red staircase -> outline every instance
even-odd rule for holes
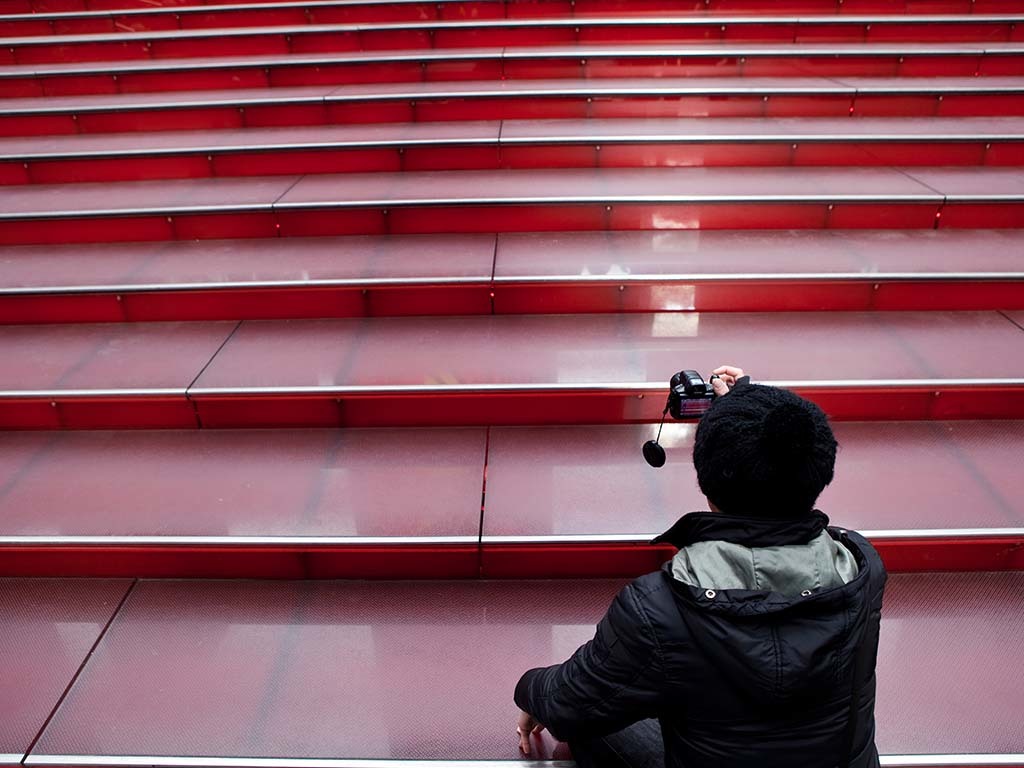
[[[671,553],[647,543],[682,513],[704,506],[689,461],[694,425],[666,425],[667,468],[653,471],[638,451],[656,428],[670,374],[730,362],[818,401],[832,416],[841,448],[837,478],[819,502],[835,523],[865,531],[892,570],[879,657],[878,742],[885,766],[1024,766],[1024,473],[1024,3],[1007,0],[388,0],[275,0],[226,4],[119,0],[0,0],[0,706],[0,765],[210,768],[450,768],[516,761],[511,688],[522,669],[563,659],[585,640],[623,579],[654,569]],[[569,757],[547,740],[537,768]]]

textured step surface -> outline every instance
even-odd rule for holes
[[[1024,118],[834,118],[649,119],[506,121],[258,128],[238,130],[68,136],[0,139],[0,184],[90,182],[336,172],[574,167],[731,166],[855,166],[897,164],[907,166],[1024,165]]]
[[[155,131],[328,124],[555,118],[830,116],[917,116],[1024,115],[1024,79],[1017,77],[956,78],[850,78],[844,82],[822,78],[714,78],[476,81],[441,83],[391,83],[194,91],[189,93],[121,93],[5,99],[5,115],[0,116],[0,134],[13,136],[28,135]]]
[[[667,13],[657,17],[611,16],[578,18],[444,20],[281,25],[272,21],[258,27],[144,31],[0,37],[5,62],[30,66],[45,63],[264,54],[475,47],[662,43],[793,43],[898,42],[979,43],[1023,41],[1024,35],[1017,32],[1024,14],[981,15],[924,15],[911,19],[890,15],[718,15],[687,16]]]
[[[0,648],[0,765],[18,765],[21,761],[115,612],[131,584],[130,580],[30,580],[0,579],[0,613],[3,617],[3,641]]]
[[[463,48],[333,53],[285,53],[238,56],[9,65],[0,66],[0,95],[5,97],[174,90],[190,90],[378,82],[401,82],[520,79],[721,76],[735,77],[880,76],[890,77],[1019,75],[1024,43],[992,43],[806,44],[720,44],[529,46],[501,48]]]
[[[539,3],[528,0],[462,0],[425,3],[421,0],[398,0],[384,3],[379,0],[342,0],[329,4],[366,9],[372,19],[406,7],[414,9],[416,18],[430,17],[440,9],[443,16],[520,17],[616,12],[621,13],[663,13],[665,8],[664,0],[638,2],[634,0],[580,0],[572,3],[567,0],[545,0]],[[713,11],[841,13],[845,12],[922,13],[997,13],[1016,10],[1012,0],[853,0],[689,0],[685,3],[673,3],[671,7],[678,11],[706,12]],[[223,7],[217,0],[211,0],[206,3],[181,0],[18,0],[4,0],[2,7],[6,13],[105,11],[124,9],[188,9],[206,6]],[[257,1],[247,5],[264,5]]]
[[[561,661],[586,640],[622,582],[612,581],[558,582],[313,583],[303,582],[142,582],[137,585],[25,763],[81,766],[74,756],[115,756],[126,765],[184,764],[188,757],[215,756],[232,766],[245,758],[293,757],[462,760],[477,759],[516,760],[511,693],[518,675],[528,667]],[[1021,574],[921,575],[892,577],[887,591],[878,663],[877,745],[884,755],[920,755],[921,765],[938,764],[944,755],[984,753],[1010,755],[1024,753],[1016,704],[1023,681],[1018,665],[949,664],[951,658],[1015,659],[1021,653]],[[435,708],[440,704],[451,720],[439,727]],[[553,747],[545,734],[543,758]]]
[[[0,187],[0,243],[14,244],[191,239],[195,238],[526,231],[677,229],[786,229],[986,227],[1019,227],[1024,221],[1024,177],[1014,168],[727,168],[551,169],[499,171],[459,171],[289,176]]]
[[[630,575],[655,567],[665,553],[642,547],[685,511],[706,508],[691,465],[693,425],[669,424],[662,432],[670,463],[660,472],[643,463],[638,446],[655,435],[656,426],[503,428],[467,429],[96,432],[11,432],[0,434],[0,572],[6,575],[183,575],[251,577],[323,576],[432,578],[486,576],[543,576],[593,573]],[[1019,552],[1024,536],[1024,484],[1014,460],[1024,447],[1024,422],[946,422],[839,423],[834,426],[841,448],[836,479],[818,504],[840,525],[861,530],[877,544],[890,570],[1024,568]]]
[[[418,0],[393,3],[351,2],[344,0],[305,0],[301,2],[276,2],[193,5],[169,4],[165,7],[122,8],[110,10],[19,13],[6,13],[0,17],[0,33],[6,36],[72,34],[247,26],[376,22],[552,17],[585,18],[612,13],[638,18],[671,14],[689,13],[698,18],[715,13],[718,3],[675,4],[659,9],[656,4],[630,4],[593,0],[571,3],[547,3],[447,0],[435,3]],[[966,13],[970,15],[1013,12],[1013,7],[1008,1],[976,4],[966,0],[930,3],[921,15]],[[772,13],[819,13],[842,19],[838,13],[858,3],[781,2],[764,9]],[[921,10],[914,5],[876,4],[864,4],[852,13],[893,14],[912,14],[915,18]]]
[[[702,311],[975,309],[1024,308],[1024,271],[1018,255],[1024,247],[1023,230],[949,230],[901,230],[642,232],[308,238],[11,247],[0,249],[0,319],[9,323],[28,323],[368,316],[697,310]]]
[[[1024,336],[1019,326],[997,312],[829,313],[722,313],[445,317],[431,318],[383,318],[227,323],[194,323],[0,327],[0,352],[25,363],[0,372],[4,426],[197,426],[271,426],[610,423],[657,420],[662,409],[663,383],[681,364],[707,372],[727,358],[743,362],[761,381],[788,382],[841,418],[1010,417],[1021,412]]]

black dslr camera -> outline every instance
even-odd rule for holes
[[[666,454],[659,442],[665,416],[670,413],[675,420],[699,420],[711,405],[716,396],[710,381],[705,382],[698,372],[693,370],[683,370],[673,375],[670,381],[668,397],[657,438],[643,444],[642,452],[647,463],[653,467],[660,467],[665,464]],[[719,377],[711,376],[712,380]]]
[[[676,420],[698,419],[707,411],[716,396],[710,382],[705,382],[697,371],[689,370],[684,370],[673,375],[670,381],[670,387],[666,409]]]

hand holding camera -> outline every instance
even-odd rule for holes
[[[716,398],[727,394],[736,384],[749,381],[743,370],[737,366],[724,365],[715,369],[707,383],[695,370],[684,370],[673,375],[670,381],[668,398],[656,439],[645,442],[642,448],[643,455],[648,464],[656,468],[665,465],[666,455],[659,441],[665,417],[669,413],[677,420],[698,420],[709,409]]]

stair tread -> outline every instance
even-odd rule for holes
[[[1018,255],[1024,247],[1024,230],[946,230],[712,231],[510,234],[493,235],[454,235],[370,236],[45,246],[0,247],[0,295],[53,291],[182,289],[362,284],[371,285],[468,282],[494,283],[554,280],[576,283],[725,279],[763,281],[801,276],[843,280],[982,278],[1020,279],[1024,274]]]
[[[668,423],[660,438],[668,453],[667,467],[654,471],[641,460],[639,446],[656,436],[657,425],[596,427],[592,426],[493,427],[489,441],[486,512],[483,526],[484,545],[511,542],[649,540],[672,524],[671,514],[706,508],[691,461],[695,425]],[[1024,421],[955,422],[843,422],[833,425],[840,448],[836,478],[821,496],[817,506],[829,514],[834,524],[865,531],[871,536],[891,537],[894,533],[943,529],[1019,529],[1024,523],[1024,480],[1016,468],[1014,445],[1024,447]]]
[[[333,101],[352,99],[438,98],[464,96],[551,94],[556,95],[644,95],[758,93],[842,94],[867,93],[954,93],[1017,92],[1024,90],[1024,77],[1004,76],[968,77],[889,78],[742,77],[585,79],[423,82],[281,87],[253,89],[209,90],[10,98],[2,101],[8,114],[72,111],[96,111],[117,108],[145,109],[221,104],[225,105]]]
[[[437,19],[406,21],[372,21],[199,28],[160,30],[140,30],[42,35],[16,35],[0,37],[0,46],[16,46],[71,45],[81,43],[118,42],[200,39],[226,35],[243,36],[297,35],[400,30],[423,31],[559,28],[570,27],[575,29],[608,27],[643,28],[654,26],[676,25],[680,27],[716,25],[756,26],[767,25],[796,25],[857,26],[867,24],[882,26],[913,24],[956,25],[1012,24],[1024,21],[1024,13],[986,14],[920,14],[911,17],[891,14],[739,14],[721,13],[691,14],[665,13],[639,16],[626,14],[574,17],[475,19]]]
[[[0,432],[0,545],[85,544],[99,546],[202,544],[208,546],[320,545],[478,543],[480,530],[485,428],[346,429],[342,430],[253,430]],[[661,436],[669,458],[667,469],[655,472],[640,459],[639,445],[655,436],[656,425],[604,426],[493,427],[487,440],[487,482],[482,521],[483,544],[646,542],[671,525],[677,512],[706,508],[691,463],[693,425],[669,423]],[[836,478],[817,504],[839,525],[863,531],[871,538],[962,538],[1024,532],[1024,483],[1016,458],[1024,444],[1024,420],[927,422],[843,422],[833,425],[841,448]]]
[[[872,202],[1014,201],[1024,199],[1024,177],[1014,168],[910,168],[728,167],[692,168],[563,169],[326,174],[302,176],[215,178],[152,181],[8,186],[0,188],[0,219],[52,218],[112,215],[130,215],[329,208],[398,208],[408,206],[538,203],[551,204],[689,202]]]
[[[539,143],[616,143],[720,141],[748,142],[859,141],[984,141],[1024,139],[1024,117],[888,118],[728,118],[636,119],[462,121],[357,125],[302,126],[121,134],[91,134],[43,137],[0,138],[0,160],[13,161],[35,159],[149,154],[279,150],[304,148],[468,144],[493,146]]]
[[[741,42],[725,44],[579,45],[496,47],[470,47],[324,53],[297,53],[239,56],[211,56],[179,58],[48,63],[0,66],[0,78],[68,74],[187,70],[219,68],[295,66],[304,65],[412,61],[418,62],[470,60],[656,58],[668,57],[731,58],[770,56],[799,57],[865,56],[887,56],[908,57],[941,55],[1024,54],[1024,43],[1012,42],[901,43],[747,43]]]
[[[478,543],[485,442],[485,428],[444,428],[420,430],[368,429],[343,430],[67,432],[52,436],[42,432],[0,432],[0,485],[6,490],[0,500],[0,541],[7,544],[32,536],[37,544],[94,538],[93,544],[113,544],[125,537],[152,537],[166,545],[183,536],[223,545],[265,543],[268,537],[295,544],[304,540],[368,543]]]
[[[0,612],[3,616],[4,641],[0,646],[0,663],[4,684],[0,686],[0,708],[5,714],[0,727],[0,764],[11,765],[19,763],[130,587],[131,580],[8,579],[0,577]]]
[[[1024,337],[1019,328],[998,313],[911,313],[687,314],[565,316],[493,316],[420,319],[388,318],[273,322],[245,321],[195,383],[194,392],[251,387],[295,387],[312,389],[388,385],[413,387],[457,385],[486,387],[507,384],[584,387],[597,384],[659,382],[677,369],[681,360],[697,370],[710,370],[721,363],[719,350],[727,349],[734,360],[742,360],[763,381],[883,380],[1008,378],[1024,377]]]
[[[163,392],[183,398],[187,387],[214,355],[237,324],[229,322],[188,323],[84,325],[53,327],[48,334],[40,327],[0,326],[0,343],[6,359],[19,361],[19,366],[5,366],[0,378],[6,391],[53,389],[65,392],[104,389]]]
[[[582,388],[613,385],[660,385],[683,361],[697,370],[709,370],[722,363],[720,349],[746,364],[763,382],[856,382],[1017,381],[1024,379],[1024,335],[1019,327],[997,312],[808,313],[678,313],[611,315],[487,316],[270,321],[244,321],[234,333],[234,323],[158,323],[0,327],[2,358],[23,360],[23,364],[0,371],[0,391],[38,394],[117,390],[186,391],[199,395],[225,391],[331,392],[398,387],[423,392],[502,387]]]
[[[176,757],[355,758],[451,760],[490,759],[518,761],[510,696],[517,678],[526,668],[562,661],[589,637],[622,581],[599,580],[407,583],[143,581],[137,584],[25,763],[45,762],[63,755],[119,756],[119,764],[152,766],[152,756],[165,756],[160,765],[177,765]],[[877,743],[883,755],[1021,754],[1024,750],[1016,703],[1024,679],[1019,664],[949,664],[950,658],[1019,658],[1024,628],[1019,604],[1024,573],[893,575],[888,583],[878,661]],[[544,734],[541,758],[552,757],[553,742]],[[449,716],[438,726],[438,705]],[[449,724],[460,723],[454,737]]]

